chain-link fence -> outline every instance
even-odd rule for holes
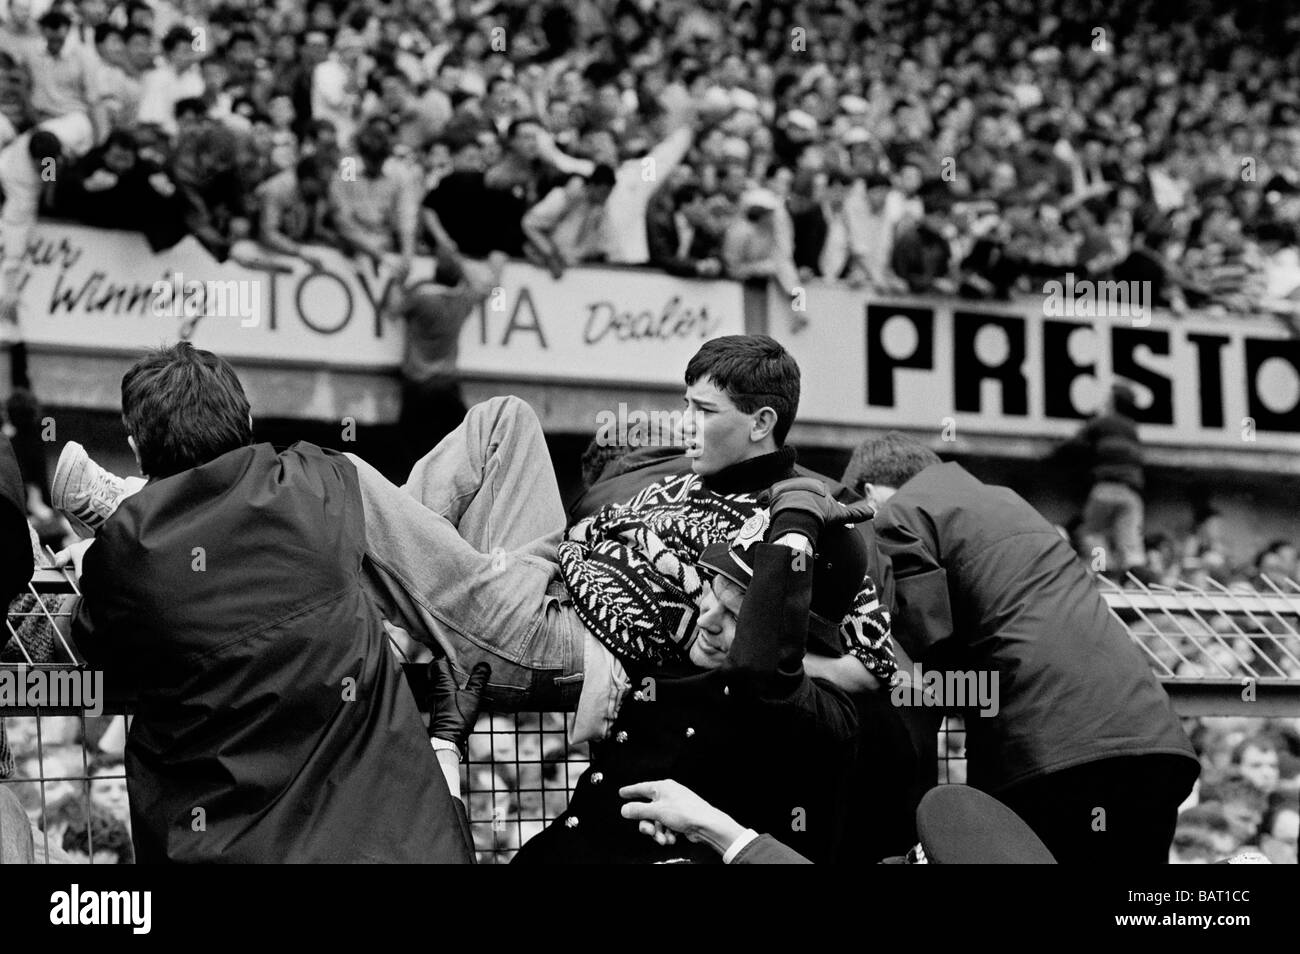
[[[1132,579],[1124,586],[1097,578],[1107,604],[1142,648],[1182,716],[1300,717],[1300,586],[1261,581],[1261,587],[1149,588]],[[98,717],[45,705],[5,706],[0,738],[0,790],[12,792],[34,826],[37,859],[103,862],[130,860],[129,817],[121,755],[127,728],[126,713],[106,712]],[[550,713],[484,714],[471,738],[461,784],[480,862],[506,862],[522,844],[564,812],[570,793],[589,762],[588,747],[567,742],[572,716]],[[6,644],[0,648],[0,668],[15,672],[77,670],[69,629],[77,585],[64,571],[44,569],[37,571],[28,592],[10,605]],[[938,737],[938,781],[944,783],[965,781],[965,732],[960,718],[945,718]]]

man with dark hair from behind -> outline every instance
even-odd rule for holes
[[[74,516],[98,534],[80,558],[82,599],[74,617],[73,636],[89,667],[103,670],[111,692],[135,695],[135,715],[125,752],[136,855],[141,862],[469,862],[470,842],[439,765],[446,752],[431,752],[415,701],[389,648],[381,616],[362,583],[365,525],[358,474],[345,456],[301,442],[279,453],[268,444],[254,444],[249,404],[234,370],[221,358],[183,342],[140,359],[122,378],[123,421],[147,484],[127,497],[119,479],[100,470],[76,444],[64,449],[55,478],[55,503],[79,503]]]
[[[944,463],[924,445],[896,432],[859,447],[844,479],[878,506],[873,525],[883,553],[893,562],[895,634],[906,653],[927,670],[990,672],[997,681],[1001,701],[995,714],[966,710],[970,784],[992,794],[1022,816],[1061,863],[1166,862],[1178,808],[1199,774],[1195,753],[1145,659],[1103,601],[1082,562],[1053,526],[1012,490],[983,484],[955,463]]]

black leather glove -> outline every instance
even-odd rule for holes
[[[821,527],[828,524],[864,522],[874,516],[874,508],[865,500],[846,505],[836,500],[830,495],[822,481],[807,477],[798,477],[779,481],[761,495],[759,503],[770,508],[769,540],[776,540],[788,532],[802,533],[813,542],[817,540]]]
[[[490,664],[478,662],[471,671],[464,687],[459,687],[450,659],[444,656],[430,661],[428,673],[430,689],[429,700],[430,722],[428,735],[456,744],[463,760],[467,754],[467,740],[475,726],[481,705],[483,691],[491,674]]]

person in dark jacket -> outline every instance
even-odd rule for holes
[[[248,401],[233,370],[217,356],[182,343],[143,358],[123,378],[123,416],[147,485],[118,504],[85,552],[73,636],[90,667],[104,670],[107,693],[135,695],[135,713],[125,751],[135,847],[139,862],[470,862],[472,853],[412,695],[390,650],[380,614],[361,582],[366,530],[356,468],[346,457],[302,441],[281,452],[253,441]]]
[[[966,710],[968,783],[999,798],[1030,825],[1060,862],[1166,862],[1178,808],[1200,773],[1195,753],[1142,654],[1107,607],[1078,557],[1053,526],[1010,489],[985,485],[954,463],[943,463],[925,446],[896,433],[859,447],[846,480],[878,507],[873,523],[881,548],[893,565],[895,635],[912,660],[933,671],[991,673],[999,689],[997,712]]]
[[[759,508],[731,543],[712,543],[700,557],[700,566],[714,573],[689,650],[689,664],[637,671],[612,729],[611,740],[598,749],[565,811],[550,827],[524,845],[515,860],[520,863],[600,863],[717,862],[717,854],[706,844],[668,844],[645,836],[624,813],[620,788],[651,778],[675,778],[723,811],[744,818],[816,862],[834,861],[845,814],[851,806],[847,785],[856,755],[857,713],[851,698],[832,684],[809,677],[802,664],[807,648],[830,654],[840,651],[839,621],[852,609],[866,572],[864,539],[844,525],[870,517],[865,503],[846,507],[833,499],[819,481],[795,477],[773,485],[766,499],[771,508]]]
[[[1099,413],[1086,422],[1076,436],[1061,449],[1065,452],[1082,451],[1081,464],[1089,473],[1092,484],[1084,509],[1079,534],[1085,557],[1100,552],[1112,556],[1105,564],[1122,579],[1129,571],[1145,566],[1143,489],[1144,479],[1142,446],[1134,418],[1135,406],[1133,389],[1126,384],[1118,383],[1112,387],[1106,403]]]
[[[674,188],[662,188],[652,198],[647,208],[646,227],[650,264],[674,275],[705,278],[717,277],[721,271],[721,237],[704,192],[696,182],[686,182]]]

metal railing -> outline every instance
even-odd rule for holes
[[[1149,660],[1182,716],[1300,716],[1300,586],[1268,584],[1264,590],[1214,585],[1210,588],[1145,586],[1133,579],[1124,587],[1098,577],[1103,597]],[[546,713],[484,714],[471,738],[461,783],[480,862],[507,862],[517,848],[561,814],[589,759],[588,746],[568,744],[572,715]],[[62,828],[76,826],[93,861],[96,855],[95,838],[116,844],[121,835],[108,819],[124,814],[120,790],[125,778],[118,755],[103,751],[102,736],[120,732],[110,711],[99,721],[77,710],[5,707],[3,712],[17,756],[14,777],[0,779],[0,787],[15,790],[37,829],[37,855],[60,860]],[[22,667],[65,669],[76,667],[69,631],[72,604],[78,593],[74,579],[63,571],[41,569],[30,584],[26,608],[10,613],[6,621],[9,657],[0,657],[0,669]],[[964,732],[960,718],[945,719],[938,738],[938,779],[941,783],[965,781]],[[37,629],[47,644],[31,645]]]

